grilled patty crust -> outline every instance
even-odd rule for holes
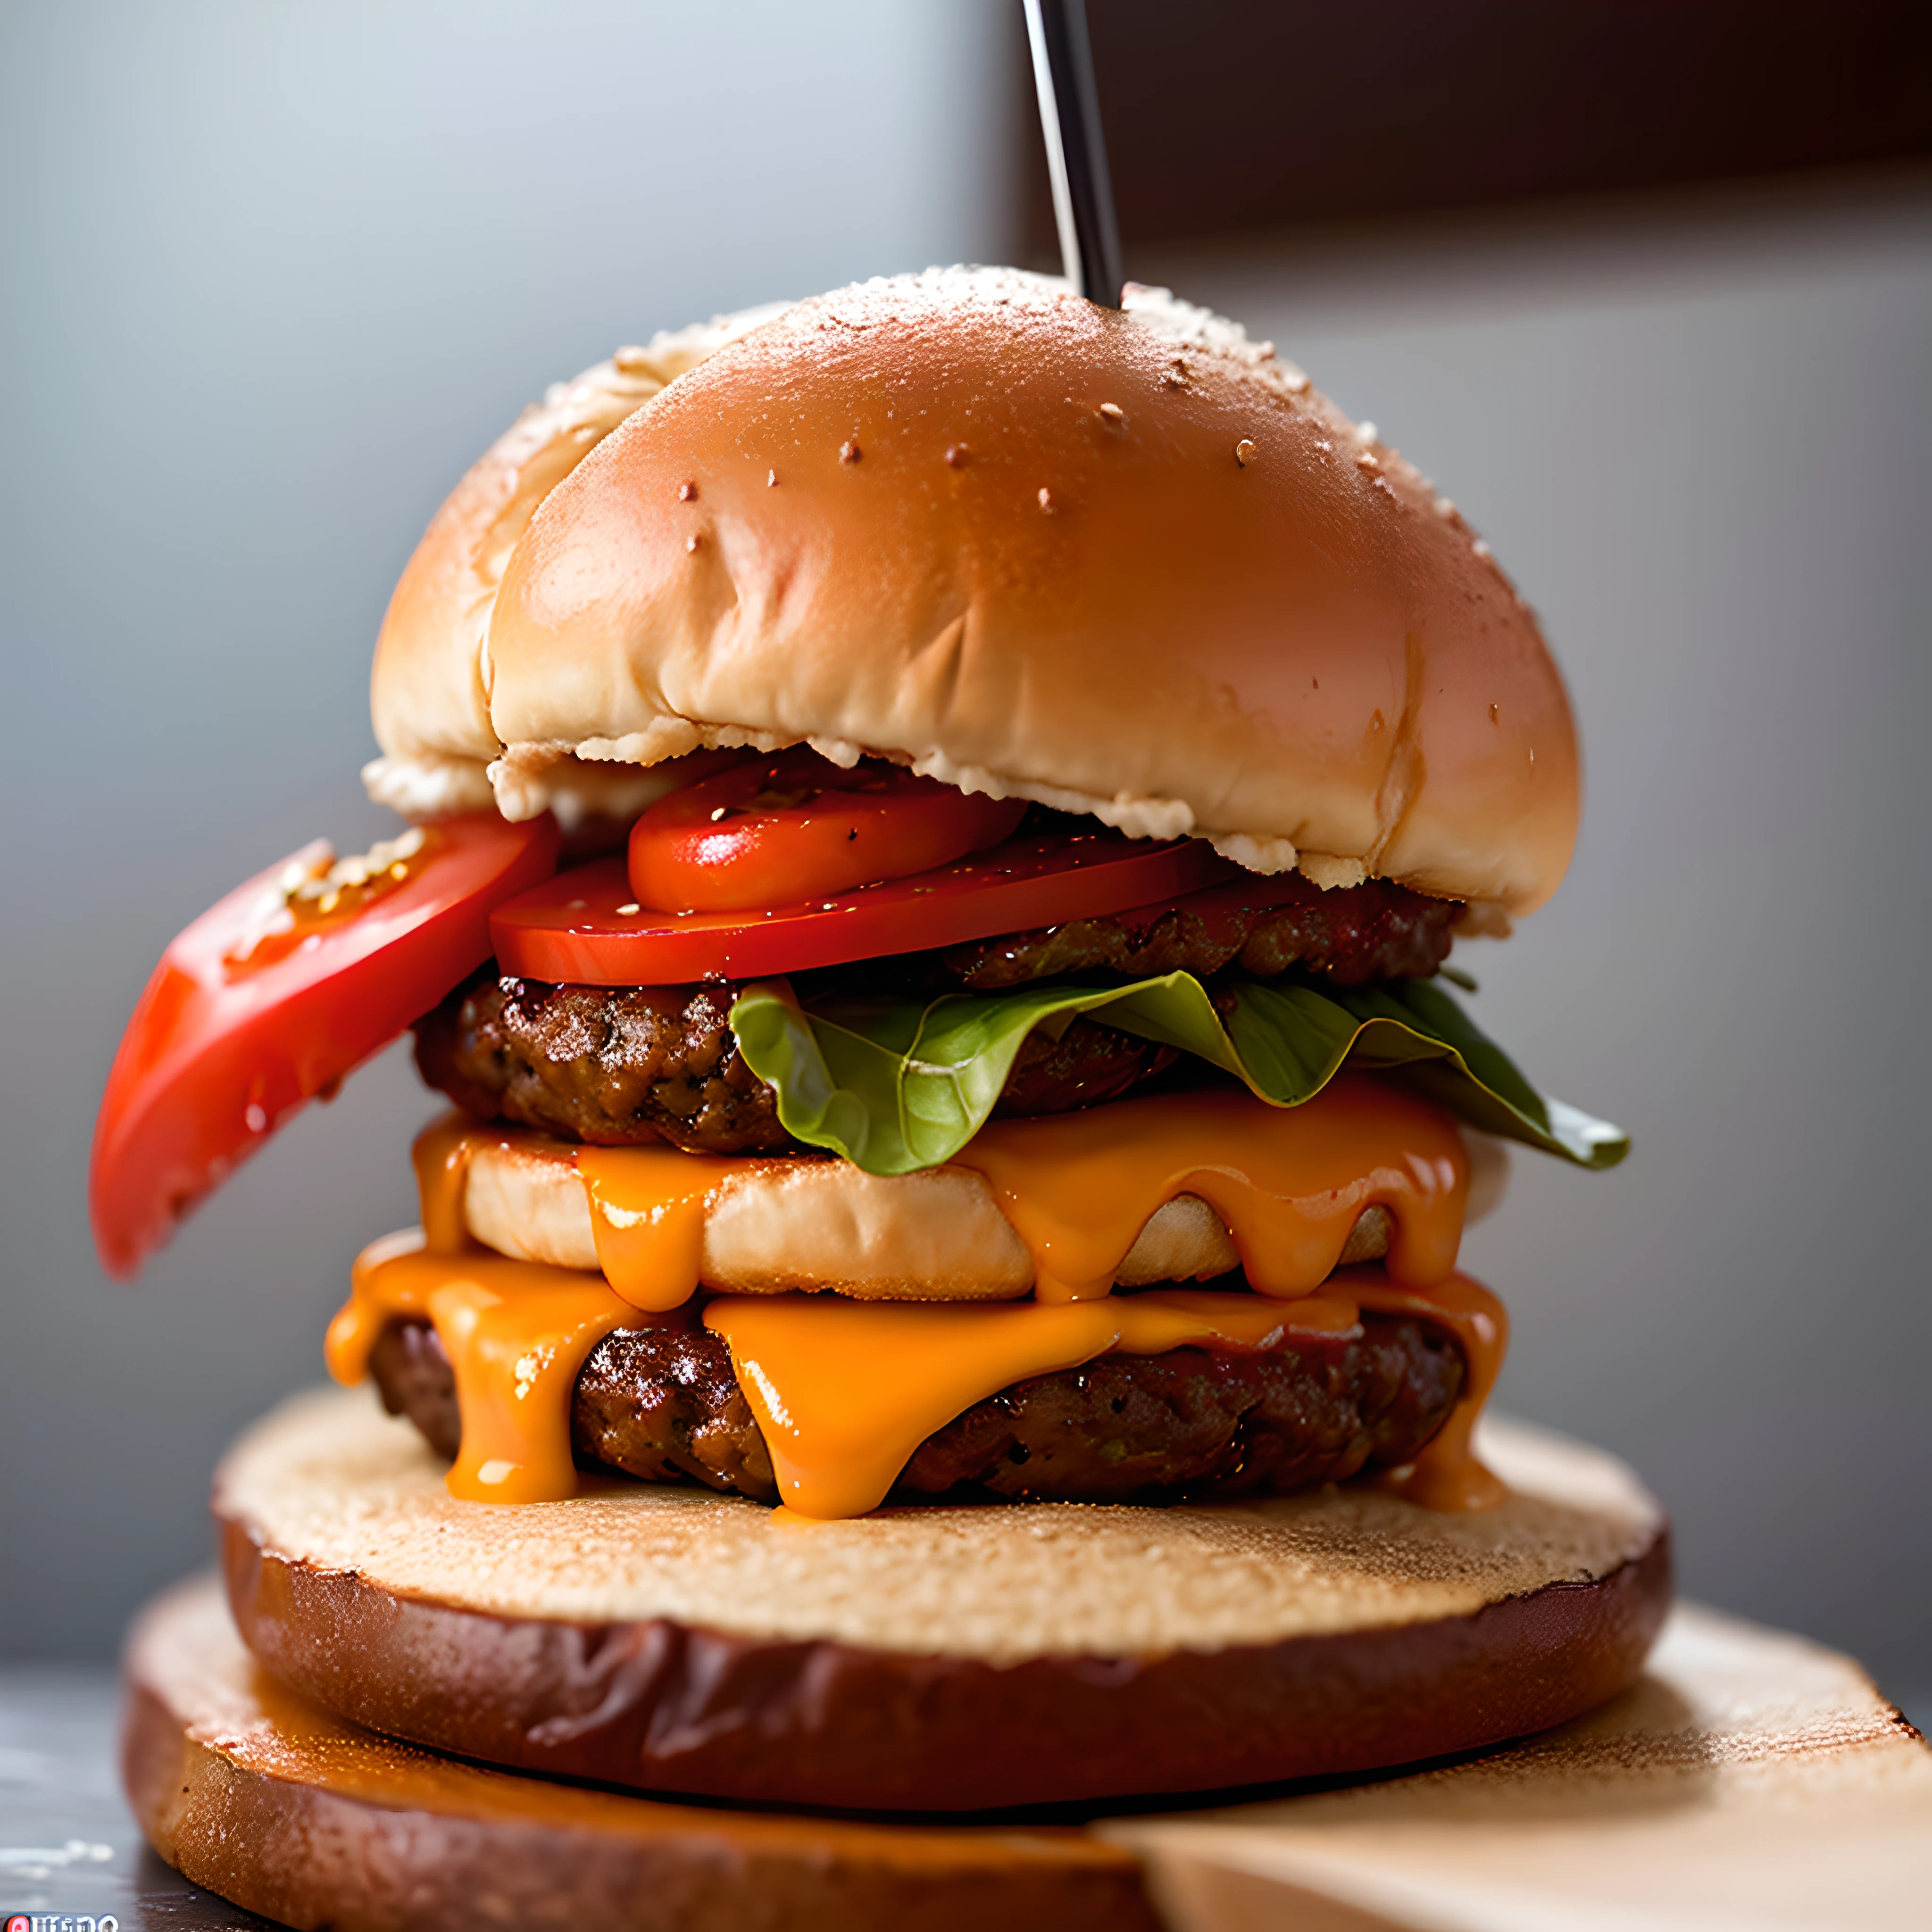
[[[1411,1461],[1441,1426],[1462,1390],[1466,1367],[1451,1335],[1417,1318],[1365,1312],[1352,1337],[1294,1336],[1263,1351],[1178,1348],[1157,1356],[1116,1354],[1020,1383],[972,1407],[926,1440],[910,1459],[892,1493],[899,1502],[980,1496],[1055,1502],[1151,1502],[1186,1496],[1286,1493]],[[579,1374],[571,1402],[572,1449],[580,1467],[613,1468],[646,1480],[688,1480],[764,1501],[778,1500],[771,1460],[722,1339],[701,1328],[617,1330],[599,1343]],[[440,1454],[455,1455],[461,1427],[454,1379],[440,1341],[428,1324],[402,1322],[386,1329],[372,1352],[371,1371],[389,1412],[407,1415]]]
[[[422,1077],[478,1120],[504,1118],[596,1146],[667,1142],[688,1152],[769,1153],[798,1148],[777,1118],[775,1093],[744,1064],[728,1022],[738,989],[731,984],[633,988],[550,984],[496,976],[488,968],[416,1024],[416,1054]],[[1025,1041],[994,1111],[1004,1115],[1054,1114],[1117,1097],[1176,1060],[1174,1049],[1078,1018],[1057,1040],[1037,1031]]]
[[[559,985],[497,976],[493,962],[416,1024],[416,1056],[422,1077],[478,1120],[502,1118],[596,1146],[667,1141],[690,1152],[777,1152],[796,1146],[777,1118],[774,1092],[743,1062],[728,1021],[738,989],[729,985],[628,988]]]
[[[797,1148],[777,1118],[775,1095],[742,1061],[728,1021],[739,988],[731,983],[633,988],[560,985],[500,976],[490,964],[416,1023],[416,1056],[424,1078],[479,1120],[502,1118],[596,1146],[666,1142],[688,1151],[770,1154]],[[1160,907],[985,940],[941,952],[859,964],[814,976],[832,982],[914,984],[929,992],[993,990],[1066,974],[1142,976],[1186,970],[1205,979],[1225,970],[1270,978],[1293,968],[1324,973],[1340,983],[1432,974],[1449,952],[1460,906],[1378,881],[1324,893],[1299,877],[1214,888]],[[1173,1063],[1174,1050],[1081,1017],[1055,1039],[1037,1032],[1026,1040],[994,1111],[1006,1117],[1052,1114],[1120,1096]]]
[[[1184,970],[1204,979],[1227,969],[1265,979],[1295,968],[1346,984],[1433,975],[1450,955],[1462,902],[1427,897],[1398,884],[1378,880],[1324,892],[1299,874],[1205,889],[1165,904],[964,944],[925,957],[944,976],[972,991],[989,991],[1069,974],[1111,974],[1137,978]]]

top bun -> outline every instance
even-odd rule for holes
[[[955,269],[855,286],[731,332],[530,499],[477,650],[480,607],[412,593],[423,554],[406,573],[378,649],[376,724],[392,772],[488,759],[499,806],[518,817],[554,803],[597,765],[634,772],[703,746],[810,742],[841,763],[878,754],[968,789],[1030,797],[1150,837],[1197,834],[1256,870],[1300,868],[1324,886],[1380,876],[1508,914],[1532,910],[1556,889],[1574,847],[1579,797],[1576,742],[1564,689],[1531,613],[1448,500],[1240,328],[1154,290],[1130,287],[1124,312],[1096,307],[1048,279],[1004,270]],[[477,484],[479,465],[430,530],[425,551]]]

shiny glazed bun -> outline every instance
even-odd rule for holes
[[[458,644],[434,612],[412,623],[406,577],[376,669],[377,731],[388,752],[491,759],[498,804],[513,818],[540,809],[588,763],[646,767],[705,745],[810,742],[841,761],[882,754],[968,789],[1036,798],[1150,837],[1199,834],[1256,870],[1300,868],[1324,886],[1378,875],[1513,914],[1533,909],[1555,889],[1573,848],[1577,807],[1576,751],[1565,694],[1531,614],[1463,521],[1416,472],[1235,326],[1154,290],[1130,290],[1124,313],[1094,307],[1043,278],[974,268],[872,282],[798,304],[718,349],[604,439],[544,497],[507,561],[480,654],[472,608]]]

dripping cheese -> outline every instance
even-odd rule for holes
[[[448,1254],[429,1246],[414,1229],[370,1245],[355,1263],[350,1299],[331,1324],[325,1348],[328,1367],[338,1381],[353,1384],[365,1376],[370,1354],[383,1328],[396,1321],[428,1321],[434,1328],[452,1363],[461,1420],[461,1448],[447,1479],[451,1493],[470,1500],[506,1503],[553,1500],[574,1495],[577,1485],[568,1433],[571,1395],[582,1365],[599,1340],[621,1325],[638,1325],[638,1312],[614,1293],[601,1276],[510,1260],[478,1252]]]
[[[804,1516],[844,1518],[878,1508],[920,1444],[969,1407],[1022,1381],[1089,1361],[1110,1352],[1153,1355],[1186,1346],[1256,1348],[1277,1345],[1297,1334],[1333,1339],[1354,1334],[1364,1308],[1415,1314],[1450,1329],[1462,1346],[1468,1371],[1464,1393],[1433,1443],[1392,1481],[1430,1508],[1484,1508],[1497,1498],[1492,1481],[1472,1458],[1469,1435],[1500,1366],[1507,1329],[1499,1303],[1477,1282],[1458,1275],[1424,1291],[1392,1282],[1378,1270],[1360,1270],[1288,1304],[1251,1294],[1178,1290],[1087,1300],[992,1306],[857,1304],[802,1298],[722,1297],[706,1306],[704,1321],[730,1345],[735,1372],[770,1451],[782,1501]]]
[[[1505,1324],[1493,1296],[1454,1271],[1468,1180],[1468,1156],[1454,1124],[1437,1109],[1380,1082],[1345,1076],[1300,1108],[1276,1109],[1238,1090],[1130,1099],[1069,1116],[991,1123],[940,1174],[883,1178],[814,1156],[752,1161],[656,1147],[572,1150],[542,1143],[583,1190],[599,1268],[557,1267],[480,1251],[468,1236],[464,1208],[467,1169],[480,1148],[514,1139],[450,1118],[426,1131],[415,1150],[425,1234],[377,1244],[357,1264],[351,1299],[330,1332],[330,1367],[343,1380],[358,1379],[386,1322],[428,1320],[442,1340],[455,1376],[464,1435],[450,1486],[472,1500],[522,1502],[572,1493],[568,1409],[577,1374],[596,1343],[617,1327],[677,1319],[700,1286],[736,1286],[706,1248],[724,1199],[741,1214],[746,1191],[811,1182],[865,1191],[872,1213],[911,1220],[964,1187],[1025,1258],[1034,1298],[987,1303],[984,1286],[922,1300],[868,1300],[776,1291],[818,1284],[785,1276],[710,1300],[702,1318],[723,1339],[772,1455],[784,1500],[805,1515],[846,1516],[876,1508],[920,1444],[968,1408],[1014,1384],[1116,1352],[1153,1354],[1185,1346],[1262,1348],[1293,1331],[1331,1336],[1352,1332],[1364,1308],[1420,1314],[1455,1333],[1469,1369],[1462,1400],[1414,1467],[1393,1478],[1432,1507],[1467,1508],[1494,1499],[1468,1442],[1502,1358]],[[1223,1223],[1251,1292],[1112,1293],[1153,1217],[1191,1198]],[[1386,1268],[1336,1270],[1354,1228],[1370,1207],[1384,1208],[1393,1226]]]
[[[1264,1295],[1305,1294],[1333,1272],[1360,1215],[1372,1204],[1386,1207],[1394,1220],[1388,1271],[1403,1282],[1439,1281],[1454,1268],[1469,1178],[1467,1154],[1454,1124],[1437,1108],[1370,1079],[1341,1078],[1300,1108],[1274,1108],[1244,1090],[1220,1090],[1121,1100],[1067,1115],[991,1122],[955,1159],[983,1174],[1034,1260],[1036,1297],[1046,1302],[1108,1295],[1125,1256],[1155,1210],[1183,1193],[1204,1198],[1228,1226],[1250,1285]]]
[[[1414,1314],[1449,1328],[1460,1343],[1468,1372],[1458,1406],[1415,1466],[1390,1478],[1429,1507],[1466,1509],[1494,1501],[1493,1485],[1470,1455],[1470,1432],[1501,1364],[1507,1324],[1493,1295],[1460,1274],[1421,1289],[1394,1282],[1380,1269],[1355,1269],[1290,1303],[1251,1294],[1177,1290],[1066,1302],[974,1305],[866,1304],[821,1296],[719,1297],[706,1306],[703,1319],[730,1347],[735,1372],[770,1449],[783,1500],[803,1515],[837,1518],[877,1508],[918,1445],[965,1409],[1015,1384],[1114,1352],[1151,1354],[1186,1346],[1252,1348],[1275,1346],[1298,1334],[1334,1339],[1355,1331],[1362,1310]],[[551,1501],[575,1492],[568,1420],[574,1381],[591,1351],[604,1336],[646,1318],[597,1276],[476,1253],[436,1253],[413,1231],[374,1244],[357,1262],[351,1298],[329,1330],[328,1364],[338,1381],[360,1381],[377,1335],[392,1321],[428,1320],[443,1342],[454,1374],[462,1424],[462,1448],[448,1480],[452,1494],[478,1502]]]
[[[823,1156],[724,1156],[688,1154],[664,1145],[577,1149],[537,1135],[443,1123],[418,1144],[425,1228],[464,1229],[481,1196],[474,1231],[514,1256],[602,1270],[619,1294],[646,1312],[680,1306],[700,1286],[730,1294],[828,1289],[862,1298],[956,1302],[1018,1298],[1071,1301],[1173,1279],[1203,1279],[1243,1267],[1252,1287],[1280,1297],[1306,1293],[1344,1258],[1366,1214],[1388,1229],[1390,1273],[1411,1283],[1441,1280],[1454,1267],[1468,1190],[1468,1155],[1454,1122],[1420,1100],[1371,1081],[1343,1078],[1301,1108],[1274,1109],[1241,1090],[1126,1100],[1073,1115],[992,1123],[946,1167],[886,1178]]]

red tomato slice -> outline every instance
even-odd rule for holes
[[[644,904],[686,911],[737,910],[816,898],[933,869],[1011,836],[1028,809],[1027,802],[972,795],[897,767],[869,762],[844,769],[806,746],[751,760],[665,796],[647,808],[631,830],[627,860],[632,898]]]
[[[533,884],[554,868],[559,836],[550,818],[511,825],[492,814],[451,818],[404,837],[386,862],[358,880],[354,861],[321,879],[328,849],[318,843],[230,893],[170,945],[134,1012],[112,1067],[96,1125],[89,1187],[96,1247],[110,1274],[128,1279],[190,1208],[312,1096],[331,1093],[343,1077],[403,1030],[490,954],[487,916],[496,902]],[[312,882],[292,900],[283,886],[307,874]]]
[[[490,921],[497,959],[504,974],[546,981],[620,986],[676,984],[711,977],[752,978],[917,950],[1148,905],[1241,874],[1199,839],[1150,844],[1108,832],[1057,830],[1030,833],[947,866],[806,903],[746,911],[669,914],[633,902],[626,867],[612,860],[572,869],[500,905]]]

